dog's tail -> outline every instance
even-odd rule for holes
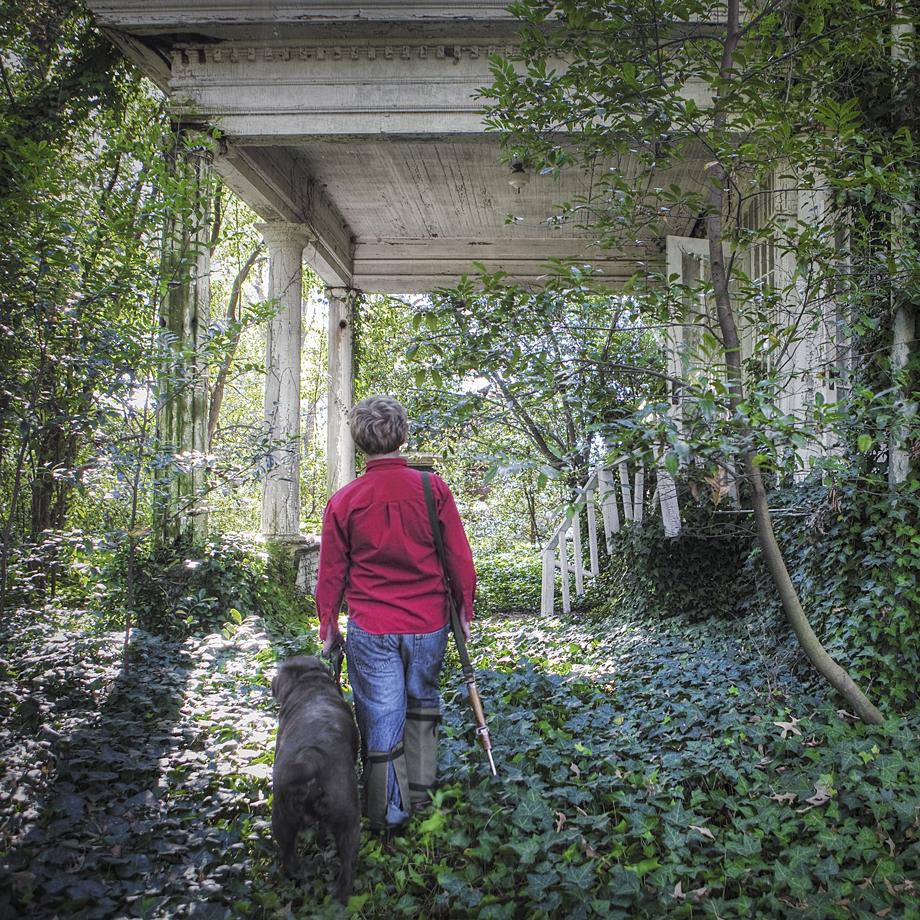
[[[323,762],[323,752],[319,747],[305,746],[298,751],[296,756],[288,766],[285,777],[286,782],[282,793],[284,797],[292,806],[302,808],[308,803],[315,803],[322,794],[322,789],[317,779]]]

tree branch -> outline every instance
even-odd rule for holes
[[[231,341],[228,351],[220,365],[211,394],[208,417],[208,443],[210,443],[216,433],[220,410],[231,364],[239,343],[242,329],[238,314],[243,286],[257,260],[263,251],[265,244],[259,243],[253,250],[235,277],[232,286],[226,314],[229,321],[239,323]]]

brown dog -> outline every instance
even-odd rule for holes
[[[360,810],[355,769],[358,747],[358,732],[350,709],[326,666],[317,657],[297,656],[284,661],[272,683],[272,692],[280,707],[280,720],[274,759],[272,826],[284,869],[291,876],[297,875],[296,844],[298,834],[305,820],[318,822],[320,833],[328,829],[334,836],[341,865],[336,885],[336,897],[344,903],[352,892],[357,854],[360,838]]]

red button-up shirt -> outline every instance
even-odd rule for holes
[[[410,634],[431,632],[444,626],[448,618],[446,586],[434,543],[420,472],[408,468],[406,458],[396,457],[370,461],[364,474],[335,493],[327,505],[323,521],[318,578],[315,596],[320,623],[320,638],[325,640],[331,623],[336,623],[343,599],[347,602],[350,619],[367,632]],[[472,617],[475,588],[475,573],[470,547],[451,492],[441,478],[431,473],[432,489],[443,535],[447,567],[454,599]]]

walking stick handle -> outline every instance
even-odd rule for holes
[[[475,678],[467,676],[466,681],[470,705],[473,711],[475,720],[478,726],[483,726],[487,723],[481,699],[476,685]]]

